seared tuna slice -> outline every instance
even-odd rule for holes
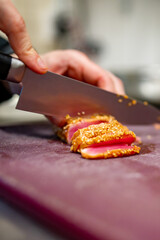
[[[138,154],[140,151],[140,147],[132,145],[124,144],[113,144],[115,145],[110,145],[95,147],[86,147],[88,148],[81,149],[81,153],[82,157],[89,159],[103,159],[119,157],[132,155],[134,154]]]
[[[96,147],[109,145],[111,146],[116,144],[120,144],[124,143],[130,145],[135,141],[136,137],[136,135],[125,126],[124,126],[117,121],[118,120],[114,120],[109,123],[101,123],[97,125],[91,125],[88,127],[79,130],[75,132],[72,138],[72,143],[71,150],[75,152],[78,151],[80,152],[82,148],[91,147]]]
[[[108,123],[114,120],[114,117],[113,117],[109,115],[95,115],[86,117],[75,117],[73,118],[68,115],[66,117],[66,125],[58,132],[58,136],[62,139],[67,141],[67,143],[71,143],[71,141],[72,137],[77,130],[85,128],[91,125],[96,125],[102,123]]]

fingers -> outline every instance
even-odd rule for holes
[[[30,68],[34,71],[38,73],[45,73],[47,70],[47,68],[43,61],[37,53],[33,48],[28,34],[27,32],[25,23],[23,19],[14,6],[11,2],[10,0],[0,0],[0,30],[2,30],[7,36],[9,40],[10,44],[13,49],[15,53],[19,58],[21,60]]]
[[[66,53],[66,51],[60,50],[56,50],[58,51],[54,51],[44,54],[41,56],[43,60],[47,66],[49,71],[50,71],[54,72],[58,74],[65,75],[66,71],[67,71],[69,66],[68,65],[69,62],[68,57]]]
[[[123,83],[121,79],[120,79],[110,72],[107,73],[110,74],[112,80],[114,85],[115,91],[118,95],[119,94],[125,95],[125,91]]]
[[[97,86],[105,90],[106,90],[119,94],[125,94],[125,93],[122,81],[111,73],[107,71],[104,70],[91,61],[88,57],[82,53],[78,51],[74,50],[67,50],[63,51],[55,51],[44,55],[43,58],[48,66],[49,70],[59,74],[65,75],[72,78]]]
[[[69,73],[74,76],[78,77],[78,79],[99,87],[105,90],[106,90],[119,94],[123,94],[125,93],[122,81],[110,72],[104,70],[94,63],[87,57],[83,54],[76,51],[72,51],[74,52],[70,53],[74,55],[74,59],[70,61],[70,69]],[[79,68],[78,66],[79,64]]]

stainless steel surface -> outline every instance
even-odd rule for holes
[[[101,113],[110,114],[116,117],[119,121],[130,124],[140,124],[151,123],[160,121],[160,111],[155,108],[151,106],[147,106],[140,102],[133,104],[132,99],[128,99],[123,96],[118,96],[115,94],[106,91],[94,86],[69,78],[49,72],[43,75],[40,75],[33,72],[27,68],[26,69],[22,83],[23,83],[23,87],[18,104],[17,105],[17,109],[34,112],[56,117],[56,118],[62,120],[68,113],[72,116],[77,116],[77,114],[86,114]]]
[[[12,58],[11,62],[11,66],[7,77],[7,80],[13,82],[20,83],[24,74],[25,68],[25,67],[24,63],[19,60],[15,58]]]
[[[14,96],[10,99],[0,104],[0,126],[21,125],[20,124],[28,123],[39,122],[43,121],[48,122],[48,120],[42,115],[34,113],[24,111],[20,111],[16,109],[15,108],[17,104],[18,100],[18,95],[12,95]]]
[[[134,69],[131,71],[118,74],[121,79],[124,79],[125,87],[126,90],[129,95],[136,98],[140,99],[145,100],[160,107],[160,64],[153,64],[148,66],[144,66],[140,68]]]
[[[151,65],[147,67],[142,68],[139,72],[139,81],[135,84],[139,90],[139,92],[140,96],[144,99],[146,99],[152,103],[159,104],[160,106],[160,65],[156,64],[155,65]]]

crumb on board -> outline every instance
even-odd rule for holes
[[[128,105],[129,107],[132,106],[132,102],[129,102]]]
[[[138,102],[136,100],[132,100],[132,105],[134,105]]]
[[[152,139],[152,136],[151,135],[147,135],[147,139]]]
[[[126,99],[130,98],[127,96],[129,95],[127,95],[122,96]]]
[[[146,106],[149,104],[147,103],[149,102],[145,101],[142,103]]]
[[[160,123],[156,123],[155,122],[154,127],[156,130],[160,130]]]
[[[141,137],[137,136],[136,137],[135,143],[137,144],[141,144],[142,142]]]

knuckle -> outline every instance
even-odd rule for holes
[[[25,25],[24,19],[19,15],[17,17],[16,15],[16,19],[15,17],[13,21],[13,26],[12,31],[17,32],[23,32],[26,26]]]
[[[67,50],[66,50],[69,54],[73,56],[73,55],[76,56],[81,56],[87,58],[87,55],[81,51],[73,49],[69,49]]]

